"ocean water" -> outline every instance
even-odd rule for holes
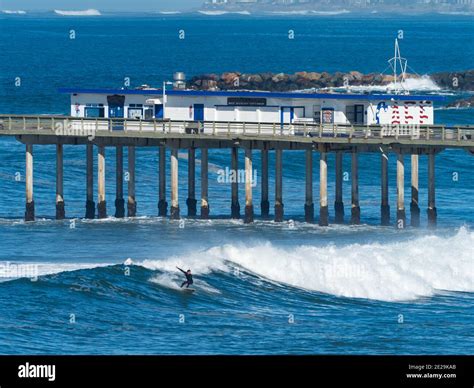
[[[211,220],[184,219],[180,222],[157,217],[157,149],[137,149],[137,219],[82,220],[85,210],[85,147],[65,146],[65,194],[67,221],[54,221],[55,147],[35,146],[35,198],[37,221],[26,224],[22,221],[24,209],[24,147],[13,139],[0,137],[0,354],[472,354],[474,343],[474,196],[473,157],[461,150],[445,150],[436,158],[438,229],[426,228],[427,165],[425,156],[420,158],[420,203],[422,210],[422,227],[401,229],[380,226],[380,155],[360,155],[360,189],[362,226],[335,225],[325,228],[304,222],[304,154],[297,151],[284,153],[284,185],[285,223],[257,219],[253,225],[230,219],[230,185],[218,183],[218,171],[230,165],[230,151],[213,149],[210,153],[209,193]],[[168,17],[123,17],[74,18],[27,15],[0,18],[0,113],[39,114],[68,113],[68,96],[57,94],[57,87],[118,87],[129,76],[134,86],[146,83],[157,86],[179,69],[190,75],[231,70],[246,71],[383,71],[397,32],[403,30],[402,52],[418,73],[470,69],[474,63],[473,18],[438,16],[385,18],[381,16],[362,19],[351,16],[306,18]],[[436,122],[450,124],[473,124],[474,110],[437,108]],[[107,212],[113,215],[115,163],[113,149],[107,150]],[[193,269],[196,293],[188,294],[178,290],[181,277],[175,266]],[[181,152],[179,176],[181,213],[185,216],[187,155]],[[346,220],[350,211],[350,160],[344,159]],[[395,158],[390,155],[392,221],[395,207]],[[334,158],[329,156],[329,202],[334,203]],[[318,170],[315,156],[315,205],[318,201]],[[259,185],[254,190],[255,212],[259,215]],[[270,169],[271,211],[273,206],[274,171]],[[410,173],[406,173],[406,196],[409,209]],[[295,40],[288,40],[288,30],[295,30]],[[261,156],[256,154],[254,163],[259,169]],[[452,100],[461,96],[442,91]],[[15,77],[20,77],[22,86],[15,86]],[[181,29],[186,39],[177,38]],[[241,208],[244,190],[240,187]],[[77,39],[69,39],[73,29]]]

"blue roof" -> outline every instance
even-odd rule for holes
[[[171,90],[166,90],[166,95],[185,96],[214,96],[237,97],[255,97],[301,99],[336,99],[359,100],[380,100],[395,99],[401,101],[412,100],[445,101],[446,97],[437,95],[408,95],[386,94],[364,94],[320,93],[288,92],[245,91],[213,91],[191,90]],[[131,95],[162,95],[162,89],[97,89],[93,88],[89,89],[71,88],[60,88],[58,92],[69,94],[108,94]]]

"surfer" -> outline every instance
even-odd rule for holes
[[[193,279],[190,268],[186,271],[178,267],[175,267],[179,270],[185,275],[186,279],[181,285],[181,289],[185,284],[187,289],[189,286],[193,284]]]

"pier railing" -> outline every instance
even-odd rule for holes
[[[137,133],[152,134],[171,134],[231,137],[236,135],[254,137],[279,137],[296,138],[301,137],[347,139],[395,139],[435,141],[452,143],[456,142],[465,144],[469,146],[474,145],[474,126],[416,125],[361,125],[339,124],[318,124],[313,122],[275,123],[220,121],[203,121],[145,120],[114,118],[81,118],[65,116],[0,115],[0,134],[11,134],[32,133],[51,134],[61,136],[89,136],[94,135],[107,136],[119,131],[131,135]]]

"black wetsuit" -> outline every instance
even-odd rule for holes
[[[177,267],[186,277],[186,281],[184,281],[181,285],[181,289],[185,284],[187,289],[192,283],[193,285],[193,279],[192,274],[189,273],[189,274],[185,271],[178,267]]]

